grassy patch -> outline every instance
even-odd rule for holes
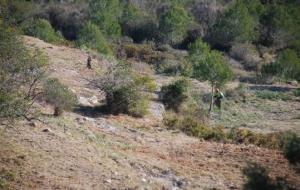
[[[187,134],[187,135],[197,137],[206,140],[221,142],[225,142],[237,144],[251,144],[262,147],[273,149],[283,150],[286,157],[292,163],[300,163],[300,138],[295,134],[291,132],[281,132],[265,134],[259,133],[254,132],[247,129],[233,128],[229,131],[222,127],[212,127],[208,126],[204,120],[194,116],[190,114],[180,114],[172,112],[168,112],[164,118],[164,123],[168,128],[172,130],[176,129],[181,131]]]
[[[5,169],[1,169],[3,170],[0,170],[0,189],[10,189],[9,184],[15,180],[16,178],[16,174],[13,172]]]
[[[300,97],[300,89],[296,89],[292,91],[294,96],[299,97]]]
[[[260,91],[256,91],[255,93],[256,97],[261,99],[276,100],[289,100],[291,99],[291,95],[289,93],[279,92],[267,90],[264,90]]]

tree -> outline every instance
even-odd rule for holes
[[[295,79],[300,81],[300,60],[297,54],[294,50],[288,49],[286,49],[280,53],[278,58],[275,64],[276,72],[276,74],[287,79]]]
[[[180,42],[184,37],[185,37],[188,25],[192,22],[191,18],[183,7],[175,6],[171,6],[170,10],[169,10],[164,14],[161,17],[159,23],[159,28],[162,33],[164,40],[172,44]]]
[[[22,117],[28,119],[32,119],[34,112],[33,106],[37,97],[40,93],[38,85],[42,78],[44,72],[43,67],[46,62],[43,56],[38,52],[29,52],[23,44],[22,40],[13,29],[5,24],[0,22],[0,119],[11,120]]]
[[[89,8],[90,10],[89,12],[91,20],[102,29],[105,35],[113,37],[119,37],[121,34],[121,27],[119,23],[120,16],[122,15],[122,8],[120,3],[119,0],[91,0],[89,4]]]
[[[212,89],[212,93],[210,107],[210,111],[212,110],[213,104],[213,99],[214,89],[215,85],[216,85],[220,86],[224,84],[228,81],[232,79],[233,75],[233,74],[226,60],[223,55],[219,52],[214,50],[210,50],[209,46],[200,39],[198,39],[195,43],[191,44],[189,48],[189,61],[192,63],[193,67],[193,77],[199,80],[206,80],[210,81]]]
[[[248,42],[252,42],[256,40],[258,35],[257,29],[258,25],[258,20],[250,14],[250,12],[245,3],[242,2],[242,0],[237,0],[224,14],[223,16],[219,18],[213,28],[213,33],[214,43],[218,44],[224,47],[229,47],[235,42],[243,43]]]
[[[42,19],[38,19],[27,22],[25,25],[24,23],[23,30],[26,35],[28,35],[33,36],[50,43],[58,43],[63,42],[63,38],[61,34],[56,32],[52,27],[48,20]]]
[[[280,49],[284,48],[288,46],[300,37],[299,35],[300,25],[299,19],[300,15],[299,10],[300,6],[296,3],[294,4],[282,3],[278,4],[274,3],[274,4],[266,4],[266,10],[261,19],[262,31],[261,29],[260,40],[264,45],[269,46],[275,46]]]
[[[65,110],[71,110],[77,102],[77,98],[75,94],[62,84],[56,79],[50,79],[45,82],[44,87],[44,96],[46,101],[54,106],[54,116],[60,116],[63,112]]]
[[[78,35],[78,40],[77,42],[79,46],[80,46],[84,45],[88,47],[96,50],[101,53],[108,55],[112,54],[112,51],[108,45],[106,40],[99,27],[91,22],[87,22],[80,31]]]

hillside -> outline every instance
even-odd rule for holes
[[[164,105],[157,101],[157,95],[153,94],[150,113],[143,118],[135,118],[125,115],[112,115],[96,112],[95,107],[104,100],[104,95],[88,83],[96,74],[103,73],[111,63],[104,58],[93,58],[93,70],[86,69],[87,53],[78,49],[53,45],[31,37],[24,37],[26,45],[31,48],[39,48],[49,59],[49,72],[51,77],[57,78],[74,92],[79,100],[81,106],[73,112],[67,112],[60,118],[53,117],[51,107],[43,102],[38,103],[42,111],[39,121],[28,122],[24,121],[19,122],[12,128],[5,128],[1,125],[0,145],[0,185],[5,189],[128,189],[242,189],[246,179],[242,172],[249,162],[256,162],[270,171],[270,176],[274,179],[278,177],[285,179],[290,185],[296,189],[300,187],[300,176],[280,151],[262,148],[252,145],[236,144],[228,144],[206,141],[188,136],[178,131],[167,130],[162,121],[164,110]],[[273,112],[269,113],[263,105],[257,106],[260,101],[253,99],[252,101],[258,103],[251,107],[247,103],[245,108],[235,103],[235,108],[250,113],[259,112],[261,120],[251,124],[264,131],[263,126],[267,125],[266,132],[286,130],[287,126],[299,133],[299,98],[283,102],[270,100],[265,103],[271,107]],[[159,86],[175,79],[172,77],[150,74]],[[205,92],[209,92],[210,88],[208,84],[194,81],[195,85]],[[229,83],[229,89],[238,86],[234,83]],[[225,122],[216,118],[215,122]],[[278,113],[282,114],[282,118],[278,118]],[[145,65],[143,69],[151,69]],[[261,123],[262,120],[269,123]]]

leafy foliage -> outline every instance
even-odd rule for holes
[[[18,37],[16,32],[11,28],[3,24],[0,24],[0,118],[9,119],[14,119],[20,117],[24,117],[26,118],[31,117],[33,109],[31,109],[37,95],[38,95],[38,91],[37,86],[39,82],[43,75],[43,71],[42,67],[45,65],[45,61],[39,52],[29,52],[23,44],[22,40]]]
[[[262,70],[263,75],[275,75],[288,79],[293,79],[300,80],[300,60],[297,54],[294,50],[288,49],[287,49],[280,53],[280,54],[277,60],[274,64],[263,65]]]
[[[127,3],[124,8],[124,9],[121,21],[122,23],[122,29],[123,35],[125,35],[129,36],[136,42],[141,42],[144,40],[152,40],[157,37],[158,29],[158,27],[155,20],[151,17],[140,10],[130,3]]]
[[[112,51],[108,45],[107,41],[106,40],[98,26],[90,22],[87,22],[80,31],[78,36],[78,40],[77,42],[79,46],[84,46],[84,45],[88,47],[96,50],[101,53],[108,55],[112,54]]]
[[[45,82],[44,87],[44,96],[46,101],[54,106],[54,115],[56,116],[60,116],[63,112],[65,110],[71,110],[77,102],[77,98],[76,95],[65,86],[58,81],[58,79],[50,79]]]
[[[292,163],[300,164],[300,137],[297,137],[297,135],[292,133],[288,133],[288,134],[284,136],[283,141],[284,141],[283,146],[283,151],[286,158]]]
[[[154,90],[155,86],[150,78],[133,73],[129,67],[123,64],[118,64],[111,67],[104,76],[94,81],[96,87],[102,90],[106,93],[106,100],[108,111],[114,114],[118,114],[123,113],[131,115],[137,117],[141,117],[148,113],[149,103],[149,95],[146,93]]]
[[[222,45],[224,47],[230,47],[233,42],[238,42],[242,43],[255,41],[258,35],[257,30],[258,24],[256,19],[251,15],[249,10],[246,4],[241,0],[236,0],[233,6],[231,6],[217,22],[214,27],[214,31],[215,43]]]
[[[269,177],[269,173],[265,168],[260,165],[256,163],[248,163],[247,168],[246,166],[243,170],[244,175],[246,175],[247,179],[247,181],[243,188],[246,190],[250,190],[254,189],[259,190],[277,190],[286,189],[288,190],[293,189],[288,186],[286,181],[282,178],[278,178],[274,181]]]
[[[188,87],[189,85],[187,80],[185,79],[182,79],[178,80],[172,84],[165,86],[162,87],[161,92],[161,99],[167,109],[172,109],[176,111],[178,111],[178,110],[180,106],[188,97]]]
[[[41,39],[47,42],[54,43],[58,43],[63,42],[63,38],[61,34],[56,32],[55,31],[47,20],[43,19],[35,19],[24,24],[23,29],[24,33],[27,35],[33,36]]]
[[[164,41],[169,42],[172,44],[175,44],[179,42],[185,37],[187,29],[187,26],[192,22],[192,18],[188,15],[186,11],[183,7],[175,6],[171,6],[170,10],[169,10],[164,14],[161,17],[159,23],[159,27],[161,34],[162,32],[163,39]]]
[[[122,9],[119,0],[100,0],[102,1],[96,0],[91,0],[89,3],[89,14],[92,21],[102,29],[105,35],[113,37],[117,37],[121,35],[121,27],[119,23],[120,16],[122,15]]]
[[[210,50],[209,46],[200,39],[198,39],[195,43],[191,44],[189,48],[189,59],[193,66],[193,77],[199,80],[209,80],[211,83],[218,82],[220,85],[225,83],[233,77],[233,74],[225,59],[221,53],[217,51],[213,50]]]

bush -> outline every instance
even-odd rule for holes
[[[63,113],[64,109],[66,111],[72,110],[74,106],[75,106],[77,102],[77,98],[75,94],[62,84],[56,79],[50,79],[45,82],[44,87],[44,96],[46,101],[54,106],[54,116],[59,116]]]
[[[280,92],[276,92],[268,90],[264,90],[260,91],[256,91],[256,93],[255,93],[258,98],[272,100],[279,100],[279,99],[283,100],[287,100],[291,99],[290,95],[288,93]]]
[[[256,163],[250,162],[242,171],[245,176],[246,174],[247,179],[246,184],[245,182],[243,190],[294,190],[294,188],[290,187],[287,181],[282,177],[278,177],[274,180],[273,181],[271,177],[269,177],[269,171],[268,171],[262,166]]]
[[[132,72],[126,65],[122,64],[118,64],[110,68],[108,72],[102,77],[94,81],[94,83],[98,88],[106,93],[106,102],[109,113],[116,114],[124,113],[133,116],[137,117],[141,117],[148,113],[149,103],[150,96],[149,98],[148,92],[152,92],[155,88],[155,86],[150,78],[138,75]]]
[[[259,53],[254,45],[245,43],[246,44],[240,44],[238,43],[233,45],[230,51],[230,56],[242,62],[245,67],[245,68],[250,69],[256,69],[256,68],[259,63],[261,59]]]
[[[162,74],[162,73],[167,75],[174,76],[179,75],[183,76],[188,77],[192,75],[192,65],[185,60],[179,60],[174,58],[168,59],[169,58],[165,58],[158,63],[157,62],[156,69],[157,73]]]
[[[179,6],[173,5],[167,12],[160,17],[159,25],[160,33],[161,31],[163,37],[162,41],[172,44],[176,44],[182,41],[184,38],[187,32],[187,28],[190,23],[192,23],[192,19],[188,14],[184,8]]]
[[[200,118],[196,117],[192,114],[184,114],[186,113],[178,114],[170,112],[169,113],[167,112],[164,117],[164,124],[170,129],[175,130],[173,129],[178,129],[188,135],[204,139],[204,140],[225,141],[226,134],[225,133],[223,129],[224,128],[218,127],[215,128],[207,126],[205,120],[202,120],[200,116]]]
[[[269,64],[263,65],[262,70],[262,75],[264,76],[273,75],[278,76],[282,78],[289,79],[294,79],[300,81],[300,60],[297,54],[294,50],[288,49],[286,49],[280,53],[278,58],[276,62],[272,64]]]
[[[77,42],[79,46],[84,46],[84,45],[92,49],[94,49],[101,53],[108,55],[112,55],[112,51],[108,45],[106,40],[98,26],[90,22],[87,22],[80,31],[78,35],[78,39]]]
[[[295,134],[291,133],[289,134],[284,136],[283,151],[285,156],[291,163],[295,163],[300,164],[300,138]]]
[[[138,43],[143,41],[146,40],[152,40],[157,37],[158,29],[158,27],[155,20],[151,17],[149,15],[145,14],[140,10],[130,3],[126,4],[128,5],[125,5],[121,21],[122,21],[122,29],[123,35],[130,36],[134,41]]]
[[[89,14],[91,19],[96,25],[100,27],[106,36],[115,37],[119,37],[121,34],[121,27],[119,23],[119,20],[122,14],[122,8],[119,0],[100,0],[102,1],[95,0],[91,0],[89,3]]]
[[[161,92],[161,99],[163,103],[166,107],[168,109],[172,109],[176,111],[178,111],[178,110],[180,106],[188,97],[188,88],[189,84],[187,80],[185,79],[180,79],[182,80],[177,80],[177,81],[169,85],[165,86],[162,87]]]
[[[297,89],[293,90],[293,95],[297,97],[300,97],[300,89]]]
[[[230,47],[234,42],[238,42],[242,43],[247,42],[252,42],[256,39],[258,35],[256,31],[258,26],[258,22],[256,18],[251,15],[248,6],[242,1],[235,1],[235,3],[219,18],[214,26],[213,39],[215,43],[223,47]]]
[[[26,35],[28,35],[33,36],[50,43],[60,43],[64,41],[64,40],[61,34],[56,32],[55,31],[47,20],[43,19],[37,19],[26,22],[23,25],[23,30]]]
[[[0,119],[6,119],[13,120],[17,118],[23,117],[30,119],[34,111],[33,106],[32,106],[36,99],[39,93],[37,87],[40,81],[43,76],[44,71],[43,67],[46,63],[44,57],[38,52],[31,52],[27,50],[23,43],[21,38],[17,36],[17,33],[12,29],[1,23],[0,24]]]
[[[221,52],[216,51],[212,50],[211,51],[209,45],[204,42],[200,39],[199,39],[189,46],[189,61],[192,63],[193,67],[193,78],[195,78],[199,80],[207,80],[211,82],[211,83],[218,82],[220,86],[233,78],[233,73],[228,64],[226,59],[225,58],[221,53]]]

